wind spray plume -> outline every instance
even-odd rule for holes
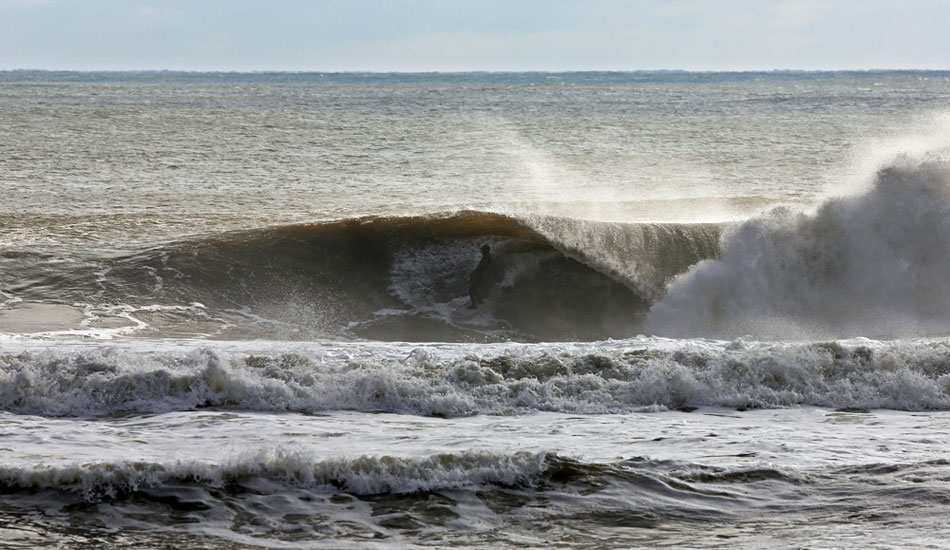
[[[725,231],[720,258],[702,261],[672,283],[665,298],[652,308],[647,321],[648,330],[661,335],[720,337],[753,336],[757,338],[795,339],[862,336],[885,337],[946,334],[950,324],[950,156],[944,151],[916,157],[904,156],[879,170],[865,193],[827,200],[813,212],[801,212],[782,206]]]

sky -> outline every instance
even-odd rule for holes
[[[0,0],[0,69],[256,71],[543,71],[598,70],[950,69],[950,0],[297,0]]]

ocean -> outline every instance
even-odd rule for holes
[[[950,534],[950,87],[950,72],[904,71],[721,73],[692,72],[383,74],[6,71],[0,82],[0,547],[39,548],[943,548]],[[486,303],[471,310],[468,287],[483,245],[490,245],[491,264],[476,284]]]

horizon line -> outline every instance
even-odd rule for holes
[[[676,73],[687,74],[718,73],[722,74],[763,73],[834,73],[913,72],[950,72],[950,68],[856,68],[816,69],[786,68],[760,69],[679,69],[675,68],[653,69],[573,69],[551,70],[538,69],[516,70],[372,70],[351,69],[339,70],[303,69],[184,69],[171,68],[112,69],[22,68],[0,68],[0,73],[24,72],[75,73],[170,73],[203,74],[215,73],[236,74],[390,74],[417,75],[440,74],[578,74],[605,73],[621,74],[642,73]]]

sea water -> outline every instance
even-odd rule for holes
[[[950,532],[950,412],[950,72],[381,74],[0,72],[0,542],[10,548],[68,547],[322,548],[941,547]],[[492,246],[492,284],[486,309],[460,317],[481,245]]]

